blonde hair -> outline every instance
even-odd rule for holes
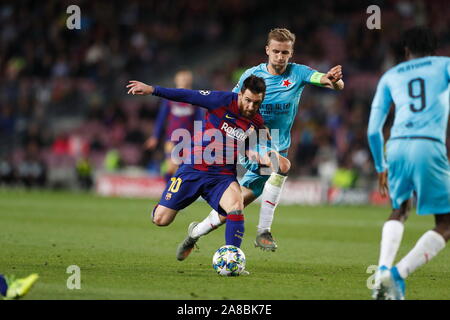
[[[287,29],[285,28],[275,28],[270,31],[268,35],[267,41],[267,45],[269,45],[271,40],[273,40],[283,42],[288,41],[292,41],[293,46],[296,38],[295,34],[294,34]]]

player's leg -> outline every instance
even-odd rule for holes
[[[217,211],[213,209],[205,219],[200,222],[195,222],[195,226],[192,231],[192,236],[198,239],[199,238],[218,228],[226,222],[226,216],[220,215]],[[243,199],[244,204],[244,208],[256,199],[252,191],[245,187],[241,186],[241,191]]]
[[[401,144],[394,141],[390,141],[387,146],[388,176],[389,195],[391,199],[393,210],[388,219],[384,224],[382,228],[378,265],[378,269],[375,276],[375,287],[373,291],[373,298],[380,300],[388,299],[388,292],[390,289],[390,269],[393,264],[401,243],[404,229],[404,223],[408,217],[410,206],[410,199],[412,195],[413,187],[410,170],[408,170],[407,157]]]
[[[427,231],[417,242],[414,248],[394,267],[403,280],[405,279],[418,268],[428,262],[440,252],[445,247],[446,243],[450,238],[450,212],[447,214],[441,214],[435,215],[436,227],[432,230]]]
[[[397,253],[402,239],[404,228],[404,223],[408,217],[411,205],[410,206],[411,201],[409,200],[403,202],[399,209],[394,209],[388,219],[384,224],[382,228],[382,233],[380,247],[380,253],[379,257],[378,266],[382,267],[391,268],[395,259]]]
[[[241,208],[238,204],[242,202],[242,197],[239,187],[236,191],[236,185],[239,186],[236,181],[231,178],[223,177],[215,177],[209,185],[205,188],[205,192],[202,195],[205,200],[214,208],[204,220],[200,222],[193,222],[189,225],[187,237],[178,245],[177,254],[177,259],[181,261],[187,258],[200,237],[207,234],[222,225],[227,221],[227,210],[235,211],[243,209],[233,209],[236,207]],[[226,178],[226,182],[222,180]],[[221,211],[219,215],[218,211]]]
[[[405,296],[405,279],[419,267],[427,263],[437,255],[446,245],[446,243],[450,237],[450,213],[436,215],[436,225],[435,229],[427,231],[417,242],[413,249],[395,266],[390,269],[390,276],[386,278],[386,286],[388,289],[388,299],[395,300],[403,300]]]
[[[450,167],[444,145],[432,141],[424,140],[414,143],[413,148],[414,153],[422,155],[413,158],[414,164],[414,182],[417,193],[417,213],[420,215],[435,214],[436,225],[434,229],[426,232],[417,242],[415,246],[396,266],[392,268],[392,273],[397,283],[403,284],[401,290],[397,290],[397,296],[403,297],[404,293],[404,280],[419,267],[428,262],[440,252],[445,247],[446,243],[450,237],[450,178]]]
[[[271,174],[264,186],[261,197],[261,204],[259,218],[259,222],[257,228],[257,235],[255,243],[256,246],[264,250],[269,250],[276,251],[277,246],[272,236],[271,231],[275,210],[280,200],[283,187],[291,166],[290,161],[285,157],[272,150],[271,154],[272,162]]]
[[[404,224],[409,214],[411,200],[408,200],[403,202],[399,209],[394,209],[388,219],[383,225],[380,246],[380,251],[378,265],[378,269],[375,275],[375,287],[372,294],[373,298],[377,300],[383,300],[390,299],[390,292],[392,285],[390,270],[392,266],[401,243],[404,229]]]
[[[160,226],[168,226],[169,224],[173,222],[178,211],[164,206],[159,204],[157,204],[154,208],[152,212],[152,221],[155,225]]]
[[[183,209],[188,206],[200,196],[202,181],[201,176],[197,173],[185,172],[180,169],[175,174],[168,182],[164,191],[163,192],[158,204],[152,209],[151,218],[153,223],[158,226],[168,226],[175,218],[178,211]]]
[[[226,212],[226,220],[225,239],[226,245],[233,245],[240,248],[244,234],[244,217],[243,212],[244,206],[243,199],[240,187],[237,182],[232,182],[225,191],[220,199],[219,204],[222,209]]]
[[[417,192],[417,211],[418,215],[436,214],[436,226],[434,230],[427,231],[418,241],[415,246],[396,266],[391,268],[390,287],[390,291],[389,295],[391,299],[404,299],[405,291],[405,279],[416,269],[429,261],[434,257],[444,248],[450,232],[450,179],[447,178],[450,174],[450,168],[444,145],[439,143],[427,140],[419,140],[412,142],[408,142],[406,155],[408,159],[408,165],[411,169],[411,175],[414,188]]]
[[[0,275],[0,295],[3,296],[5,300],[10,299],[18,299],[22,297],[28,293],[31,288],[38,279],[39,278],[38,274],[31,274],[24,278],[17,279],[12,276],[8,276]]]
[[[251,171],[258,169],[258,165],[250,163],[247,159],[240,159],[242,165],[248,170],[240,182],[242,195],[244,202],[244,207],[254,201],[262,192],[265,182],[268,178],[268,176],[261,176]],[[213,208],[208,215],[200,222],[192,222],[188,228],[188,236],[197,240],[201,237],[218,228],[226,222],[226,217],[220,214]],[[184,247],[182,242],[179,247],[179,258],[188,257],[184,253]],[[257,197],[255,194],[256,191]]]

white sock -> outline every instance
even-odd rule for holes
[[[283,186],[287,177],[283,175],[273,172],[265,184],[262,195],[262,199],[260,211],[258,229],[258,233],[261,233],[265,231],[270,231],[273,220],[275,209],[280,199]]]
[[[433,230],[430,230],[425,233],[417,242],[414,248],[396,265],[399,272],[400,276],[404,279],[416,270],[416,269],[429,261],[439,253],[445,246],[446,242],[442,235],[437,232]]]
[[[403,223],[397,220],[389,220],[384,223],[382,230],[382,235],[380,247],[380,254],[379,259],[378,266],[386,266],[390,269],[392,267],[394,260],[399,248],[401,242],[404,229]]]
[[[223,224],[225,224],[220,221],[219,214],[214,210],[212,210],[209,214],[204,220],[197,224],[197,226],[193,229],[192,234],[191,236],[194,238],[198,238],[209,233],[211,231],[215,229]]]

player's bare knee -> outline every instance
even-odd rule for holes
[[[152,221],[155,225],[160,226],[166,226],[170,224],[171,222],[171,218],[170,220],[167,214],[164,214],[164,210],[162,207],[156,206],[152,214]]]
[[[158,226],[165,226],[169,225],[171,221],[164,216],[162,215],[155,215],[155,217],[153,219],[153,223]]]

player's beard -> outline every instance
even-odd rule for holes
[[[282,63],[278,64],[272,63],[271,65],[274,70],[278,73],[280,74],[284,72],[287,66],[287,64],[286,63]]]
[[[257,111],[244,111],[242,112],[241,112],[244,116],[245,117],[249,119],[251,119],[255,116],[256,112]]]

